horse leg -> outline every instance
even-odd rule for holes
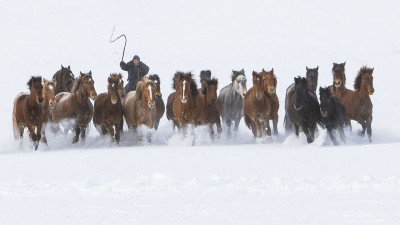
[[[213,124],[209,124],[209,133],[212,140],[214,140],[215,135],[213,127]]]
[[[231,130],[232,120],[231,119],[227,119],[226,122],[227,127],[228,125],[228,136],[231,136]]]
[[[265,119],[267,120],[264,120],[264,123],[266,127],[266,134],[269,136],[271,136],[271,128],[269,123],[269,119]]]
[[[217,136],[218,140],[221,136],[222,130],[221,122],[219,118],[218,116],[216,124],[217,128],[217,134],[218,134]]]
[[[87,123],[86,125],[81,128],[81,136],[82,142],[84,142],[86,138],[86,129],[88,125]]]
[[[46,127],[43,126],[42,129],[42,133],[41,131],[42,137],[41,139],[44,144],[48,145],[47,142],[46,133],[45,135],[46,131],[45,133]]]
[[[257,138],[262,138],[262,127],[260,122],[256,117],[255,124],[256,128]]]
[[[117,123],[115,126],[115,139],[117,144],[119,144],[120,140],[120,136],[122,124],[121,123]]]
[[[235,119],[235,124],[234,131],[237,132],[238,130],[239,125],[240,123],[241,117],[237,117],[239,118]]]
[[[272,119],[273,123],[274,135],[278,135],[278,130],[277,126],[278,122],[278,115],[276,115],[273,119],[273,121]]]
[[[29,133],[29,135],[31,139],[34,144],[35,150],[37,149],[37,143],[36,145],[37,139],[37,135],[36,137],[35,131],[31,123],[32,122],[27,122],[26,126],[27,126]]]
[[[155,119],[154,124],[154,129],[157,130],[158,128],[160,119]]]
[[[114,129],[111,123],[108,123],[104,125],[106,126],[108,133],[109,131],[110,137],[111,135],[111,140],[112,142],[115,141],[115,136]]]
[[[75,137],[73,139],[72,143],[74,144],[78,142],[79,140],[79,136],[81,132],[81,128],[77,125],[76,124],[74,128],[75,132]]]
[[[367,120],[366,124],[367,128],[367,133],[369,140],[370,144],[372,141],[372,137],[371,139],[372,133],[372,129],[371,125],[372,121],[372,116],[370,116]]]
[[[312,143],[314,141],[312,135],[311,137],[310,132],[309,130],[306,126],[302,125],[302,129],[305,134],[307,138],[307,142],[310,143]]]
[[[285,113],[284,121],[285,131],[287,133],[291,132],[293,130],[293,126],[296,127],[296,125],[292,123],[292,122],[287,113]]]
[[[295,128],[295,133],[298,138],[299,136],[299,126],[297,124],[293,124]]]
[[[334,145],[338,145],[339,144],[334,134],[333,133],[333,129],[330,127],[327,128],[330,138]]]

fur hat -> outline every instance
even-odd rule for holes
[[[138,55],[134,55],[133,60],[136,59],[138,59],[140,62],[140,57]]]

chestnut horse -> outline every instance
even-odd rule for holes
[[[54,93],[56,95],[61,92],[71,92],[75,78],[70,68],[70,66],[66,67],[63,67],[61,64],[61,69],[54,74],[52,79],[56,81],[56,87]]]
[[[161,85],[159,76],[157,74],[153,74],[149,76],[149,79],[153,81],[155,83],[156,87],[156,92],[155,96],[156,100],[156,115],[154,125],[155,130],[157,130],[159,125],[160,120],[164,114],[165,112],[165,106],[160,89],[160,85]]]
[[[363,136],[365,135],[365,131],[367,131],[368,137],[370,142],[372,142],[371,136],[372,134],[371,124],[372,122],[372,113],[373,105],[369,95],[374,94],[373,79],[372,73],[373,75],[374,68],[368,68],[367,66],[363,66],[359,71],[354,83],[354,87],[355,91],[350,90],[342,91],[338,98],[345,108],[346,114],[346,119],[347,123],[350,123],[350,120],[354,120],[361,124],[362,128],[360,135]]]
[[[255,138],[262,138],[266,133],[265,126],[268,126],[267,129],[270,130],[269,123],[266,122],[270,119],[271,108],[271,104],[270,99],[266,96],[266,92],[264,82],[266,76],[264,72],[258,73],[254,71],[252,72],[253,80],[253,87],[246,93],[244,105],[244,112],[245,122],[247,126],[251,129]]]
[[[197,109],[199,102],[199,94],[196,83],[191,72],[186,73],[180,72],[176,72],[174,79],[174,83],[173,87],[176,91],[174,97],[172,105],[173,117],[178,128],[186,137],[187,131],[187,125],[191,124],[196,126],[196,122],[199,121],[199,117],[201,114],[201,110]],[[204,119],[201,120],[204,121]]]
[[[46,128],[46,124],[50,118],[51,116],[51,111],[55,106],[56,104],[54,90],[55,92],[56,82],[55,80],[49,81],[45,79],[43,79],[43,91],[42,89],[43,97],[44,99],[42,104],[44,116],[46,119],[44,125],[43,123],[42,132],[42,139],[41,139],[43,143],[47,144],[47,139],[45,134]]]
[[[264,84],[264,90],[266,94],[267,101],[269,101],[271,106],[271,110],[268,119],[268,120],[264,122],[267,123],[266,127],[268,128],[267,131],[267,135],[271,135],[271,131],[269,127],[269,120],[272,120],[273,127],[274,131],[274,135],[277,135],[278,133],[277,125],[279,116],[278,117],[279,104],[279,100],[276,93],[277,81],[276,77],[274,74],[274,70],[272,69],[271,71],[267,72],[263,69],[261,75],[262,73],[264,77],[265,75]]]
[[[14,100],[13,117],[13,122],[14,138],[16,139],[20,138],[22,140],[25,127],[28,127],[29,135],[34,144],[35,150],[37,150],[39,142],[41,138],[41,133],[43,124],[47,121],[47,118],[45,117],[44,110],[42,105],[44,100],[43,95],[43,90],[42,79],[40,76],[36,77],[32,76],[27,84],[30,90],[30,94],[22,93],[18,94]],[[36,134],[35,131],[35,126],[36,128]]]
[[[144,125],[151,129],[154,127],[154,123],[156,115],[155,97],[156,93],[156,86],[154,82],[147,77],[143,77],[141,81],[137,83],[136,91],[132,91],[127,94],[123,102],[124,115],[129,129],[135,132],[139,126]],[[151,135],[150,132],[147,136],[149,144],[151,141]],[[142,138],[140,132],[138,136],[139,140],[143,139]]]
[[[120,133],[122,129],[123,125],[123,117],[122,98],[124,97],[124,93],[122,75],[114,73],[108,77],[108,92],[99,94],[94,102],[93,123],[101,135],[110,134],[112,141],[116,140],[117,144],[119,144],[120,138]]]
[[[79,140],[79,134],[84,142],[86,136],[86,129],[91,120],[93,116],[93,105],[89,99],[90,98],[94,101],[97,96],[94,86],[94,82],[92,78],[92,74],[90,70],[90,72],[86,74],[80,72],[80,77],[75,80],[71,93],[66,92],[62,92],[56,95],[56,100],[57,104],[52,111],[52,119],[53,123],[57,124],[66,119],[72,119],[74,123],[72,124],[70,123],[66,124],[65,131],[69,131],[72,127],[75,132],[75,136],[72,143],[77,143]]]
[[[220,115],[220,111],[218,102],[217,98],[218,80],[219,79],[212,78],[214,79],[209,79],[205,80],[200,97],[202,105],[202,109],[204,114],[203,117],[204,119],[203,124],[208,125],[211,138],[214,139],[215,137],[214,130],[213,126],[216,125],[217,127],[218,138],[219,138],[222,131],[221,124]]]

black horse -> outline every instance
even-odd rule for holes
[[[322,126],[323,126],[319,103],[314,91],[308,88],[306,78],[302,78],[300,77],[294,78],[295,82],[295,86],[293,95],[290,98],[286,113],[293,124],[295,129],[296,136],[299,136],[299,128],[300,126],[307,137],[307,142],[311,144],[314,140],[314,133],[318,122]]]
[[[343,129],[345,124],[345,109],[343,105],[338,98],[332,95],[328,86],[324,88],[320,87],[319,91],[320,95],[321,109],[324,124],[328,131],[330,138],[335,145],[339,144],[333,132],[334,129],[338,129],[341,139],[345,142],[346,140]]]
[[[318,81],[318,71],[319,67],[313,68],[308,68],[306,65],[306,79],[307,85],[309,89],[316,93]],[[288,111],[289,101],[291,97],[294,93],[294,89],[295,85],[294,83],[288,87],[286,91],[285,105],[286,113],[287,111]],[[291,132],[292,132],[294,128],[292,123],[287,114],[288,113],[285,114],[284,121],[285,131],[286,133]]]

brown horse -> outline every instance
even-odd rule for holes
[[[156,115],[155,97],[156,93],[156,86],[154,82],[147,77],[143,77],[141,81],[137,83],[136,91],[132,91],[127,94],[123,102],[124,116],[126,120],[129,129],[136,132],[139,126],[144,125],[151,129],[154,127],[154,123]],[[149,144],[151,141],[151,135],[150,132],[147,136]],[[140,134],[138,136],[139,140],[143,139]]]
[[[20,138],[22,140],[25,127],[28,127],[29,135],[34,144],[35,150],[37,150],[39,142],[41,138],[42,125],[47,119],[43,112],[44,110],[42,106],[44,100],[43,97],[43,91],[42,78],[32,76],[27,84],[30,90],[30,94],[22,93],[18,94],[14,100],[13,117],[13,122],[14,138],[16,139]],[[36,128],[36,134],[35,131],[35,126]]]
[[[156,100],[156,115],[154,125],[155,130],[157,130],[159,125],[160,120],[164,114],[165,112],[165,106],[160,89],[160,85],[161,85],[159,76],[156,74],[152,74],[154,75],[150,75],[149,78],[151,80],[155,83],[156,87],[156,92],[155,96]]]
[[[52,79],[56,81],[56,87],[54,93],[56,95],[61,92],[71,92],[75,78],[70,68],[70,66],[66,67],[63,67],[61,64],[61,69],[54,74]]]
[[[56,82],[55,80],[49,81],[45,79],[43,79],[43,91],[42,89],[43,97],[44,99],[42,104],[44,116],[46,119],[44,125],[43,123],[42,132],[42,142],[47,144],[47,139],[45,134],[45,130],[46,124],[50,118],[51,116],[51,111],[55,106],[56,104],[54,90],[55,92]]]
[[[214,129],[213,130],[214,123],[217,127],[218,138],[219,136],[220,138],[221,131],[222,133],[220,114],[220,110],[217,97],[218,81],[219,80],[214,78],[212,79],[208,79],[203,82],[203,85],[202,92],[200,95],[201,102],[202,107],[201,107],[204,114],[204,115],[200,117],[203,117],[204,119],[203,123],[209,126],[209,130],[211,138],[213,139],[215,138]]]
[[[279,104],[279,100],[276,93],[277,81],[276,77],[274,74],[274,70],[272,69],[273,70],[267,72],[263,69],[261,73],[265,77],[264,84],[264,90],[266,94],[266,100],[270,102],[271,110],[267,121],[265,121],[267,129],[267,135],[271,135],[271,131],[269,127],[269,120],[272,120],[273,127],[274,131],[274,135],[277,135],[278,133],[277,125],[279,116],[278,117]]]
[[[199,101],[198,97],[199,94],[196,83],[191,72],[186,73],[180,72],[176,72],[173,86],[176,91],[174,95],[173,104],[173,115],[175,120],[175,123],[186,137],[187,131],[186,129],[189,124],[195,125],[198,120],[199,115],[200,117],[201,110],[198,110],[197,107]]]
[[[108,92],[99,94],[96,99],[94,103],[93,122],[95,127],[97,128],[101,135],[110,134],[112,141],[116,140],[117,144],[119,143],[120,139],[120,133],[122,129],[123,125],[123,115],[122,98],[124,97],[124,93],[122,75],[114,73],[108,77]]]
[[[339,99],[341,95],[348,90],[345,86],[346,84],[345,66],[346,62],[345,62],[340,64],[334,63],[333,64],[332,72],[333,76],[333,85],[329,86],[329,88],[333,96],[335,96]]]
[[[342,92],[339,98],[340,102],[344,105],[346,113],[346,119],[347,123],[350,123],[350,120],[354,120],[361,124],[362,128],[360,135],[364,136],[366,130],[368,135],[369,141],[372,142],[371,136],[372,134],[371,124],[372,120],[372,113],[373,105],[369,96],[374,93],[373,80],[373,75],[374,68],[368,68],[367,66],[363,66],[359,71],[357,76],[355,80],[354,87],[355,91],[349,90]]]
[[[93,105],[89,99],[90,98],[94,101],[97,96],[94,86],[94,82],[92,78],[91,70],[88,74],[80,73],[80,77],[75,80],[71,93],[63,92],[56,95],[56,100],[57,104],[52,111],[52,119],[53,123],[59,123],[63,120],[68,119],[74,120],[73,126],[69,122],[65,128],[65,132],[72,128],[75,132],[75,136],[73,139],[73,143],[77,143],[79,140],[79,134],[84,142],[86,135],[86,129],[91,120],[93,116]]]
[[[255,138],[261,138],[265,133],[265,127],[266,125],[270,136],[270,128],[267,122],[270,118],[271,109],[271,105],[270,98],[268,98],[266,92],[265,88],[264,81],[266,80],[266,76],[265,71],[260,73],[253,71],[252,75],[253,77],[253,87],[246,93],[244,107],[245,124],[251,129]]]

